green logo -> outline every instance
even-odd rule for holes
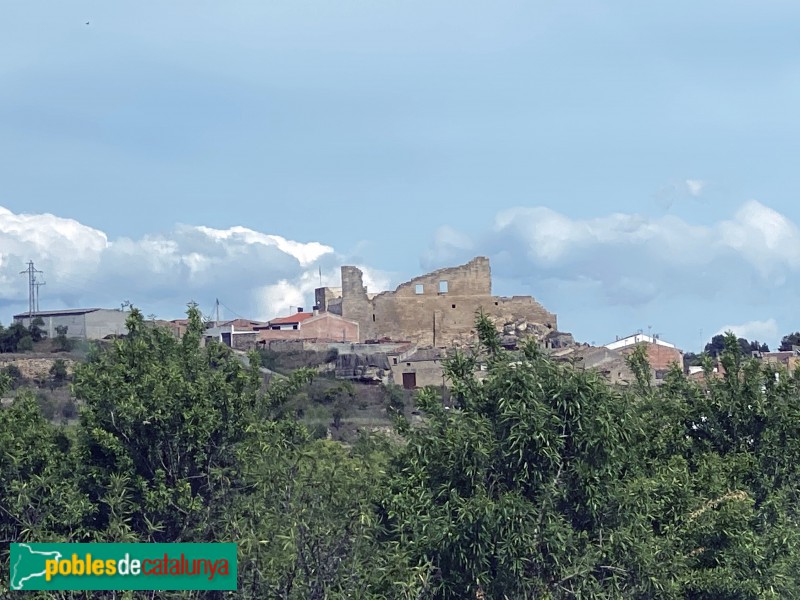
[[[11,545],[10,570],[10,589],[18,590],[237,590],[237,548],[235,543],[205,544],[178,543],[170,544],[104,544],[23,543]]]

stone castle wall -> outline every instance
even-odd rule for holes
[[[479,309],[497,321],[510,321],[524,319],[531,323],[539,323],[553,330],[557,329],[557,318],[530,296],[496,297],[491,295],[491,274],[489,260],[479,256],[465,265],[442,269],[413,279],[400,285],[393,291],[381,292],[370,299],[364,286],[362,272],[354,266],[342,266],[341,313],[343,317],[357,321],[360,326],[360,341],[385,337],[400,340],[408,340],[420,345],[445,346],[470,340],[474,334],[475,314]],[[316,295],[317,303],[326,302],[319,310],[323,310],[329,305],[339,306],[328,288],[321,288]]]

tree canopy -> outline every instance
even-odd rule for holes
[[[625,389],[612,387],[596,373],[555,361],[533,343],[516,352],[503,351],[491,322],[477,315],[478,346],[449,355],[445,365],[452,404],[446,407],[435,388],[416,394],[420,420],[409,423],[396,409],[393,435],[369,434],[350,446],[314,437],[284,406],[314,375],[304,368],[264,384],[256,355],[245,361],[220,344],[202,342],[200,314],[190,307],[188,332],[180,341],[131,310],[127,336],[95,350],[74,371],[72,389],[82,404],[77,425],[57,426],[45,420],[30,394],[19,393],[10,407],[0,409],[0,536],[0,561],[8,568],[8,542],[40,541],[237,542],[239,549],[238,598],[324,599],[587,598],[745,599],[793,597],[800,588],[800,374],[752,360],[734,335],[725,335],[719,355],[725,375],[716,375],[704,356],[705,380],[692,382],[676,366],[659,386],[652,386],[645,352],[639,348],[628,358],[636,380]],[[216,592],[158,592],[164,598],[219,598]],[[151,598],[151,592],[131,592],[125,598]],[[10,378],[2,373],[0,385],[7,394]],[[66,591],[60,598],[91,597]]]
[[[741,353],[746,355],[755,352],[769,352],[769,347],[766,343],[762,343],[756,340],[752,341],[740,337],[736,338],[740,348]],[[717,357],[724,351],[727,334],[716,334],[704,348],[704,352],[713,357]]]
[[[779,349],[781,351],[791,351],[793,346],[800,346],[800,332],[794,332],[784,336],[781,341]]]

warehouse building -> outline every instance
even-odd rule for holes
[[[44,323],[43,328],[49,338],[53,338],[58,334],[56,327],[67,326],[67,338],[93,340],[102,339],[110,335],[121,335],[127,333],[126,320],[130,313],[117,309],[87,308],[89,309],[72,309],[36,312],[32,314],[33,319],[40,317]],[[30,326],[31,316],[27,313],[14,315],[14,321],[22,323],[26,327]]]

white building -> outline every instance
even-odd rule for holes
[[[121,335],[127,333],[126,320],[130,313],[117,309],[87,308],[89,309],[73,309],[36,312],[32,314],[32,319],[41,318],[44,323],[43,329],[49,338],[54,338],[58,333],[55,328],[63,326],[67,327],[66,337],[77,339],[102,339],[110,335]],[[14,315],[13,320],[21,323],[26,327],[30,327],[31,316],[27,313]]]
[[[664,341],[659,338],[658,335],[652,336],[638,333],[617,340],[606,345],[603,347],[613,350],[618,350],[623,348],[641,343],[653,344],[670,348],[676,349],[675,345]]]

